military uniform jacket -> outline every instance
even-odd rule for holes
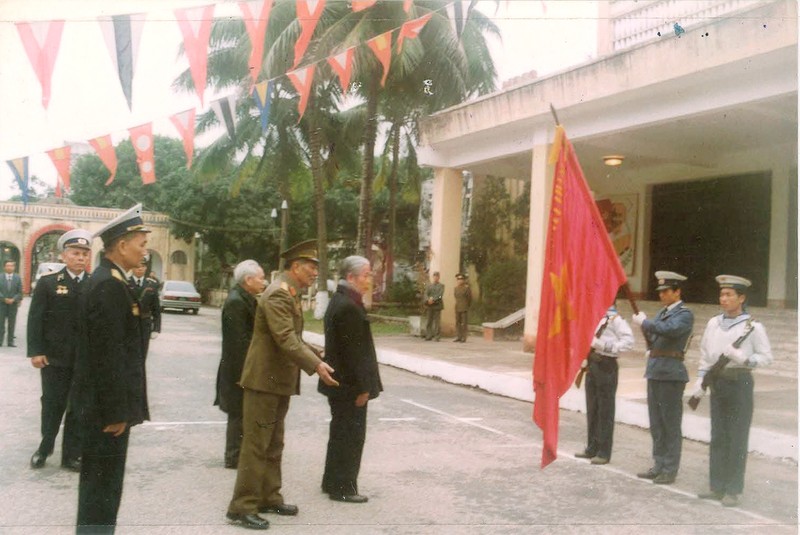
[[[104,257],[85,287],[82,320],[82,342],[76,365],[76,379],[79,395],[79,410],[87,425],[104,426],[124,422],[131,426],[149,419],[146,390],[146,382],[141,334],[141,315],[138,303],[125,275],[118,267]]]
[[[688,374],[682,358],[678,358],[658,355],[671,354],[684,354],[687,345],[692,333],[694,318],[693,313],[680,301],[672,309],[662,308],[653,320],[645,320],[642,324],[642,329],[650,344],[650,354],[648,358],[645,375],[647,379],[670,381],[679,381],[688,382]]]
[[[744,334],[747,329],[748,320],[750,320],[753,330],[741,344],[740,349],[748,359],[748,364],[742,365],[732,362],[727,363],[725,368],[749,368],[767,366],[773,361],[770,343],[763,325],[751,319],[749,314],[745,313],[740,315],[731,323],[723,322],[723,314],[710,318],[707,324],[700,344],[701,356],[698,370],[701,377],[712,367],[731,344]]]
[[[457,286],[454,288],[455,306],[455,312],[467,312],[471,304],[471,290],[468,284],[461,286]]]
[[[444,285],[441,283],[433,283],[428,285],[425,291],[425,305],[429,308],[435,310],[443,310],[443,305]],[[428,304],[428,299],[433,299],[433,304]]]
[[[260,298],[257,306],[252,338],[245,361],[240,383],[243,388],[263,392],[286,396],[300,394],[300,369],[312,376],[321,360],[314,349],[302,340],[303,319],[299,296],[299,288],[286,273],[282,273],[265,291]]]
[[[159,288],[159,284],[156,280],[146,277],[143,279],[141,288],[133,285],[134,293],[140,305],[141,317],[146,327],[149,327],[150,331],[161,332],[161,318],[160,301],[158,296]],[[149,336],[150,332],[145,332],[144,335]]]
[[[67,269],[65,269],[42,276],[36,285],[28,314],[27,335],[27,357],[33,357],[45,354],[50,366],[73,368],[80,339],[80,324],[81,296],[88,283],[88,273],[82,273],[82,283],[75,283]]]
[[[241,285],[237,284],[229,293],[222,309],[222,354],[217,377],[217,396],[214,404],[219,406],[225,412],[241,413],[243,390],[237,384],[241,377],[244,364],[252,338],[257,302],[256,298],[245,290]]]
[[[335,370],[333,377],[340,382],[340,387],[328,386],[321,379],[318,384],[318,391],[330,398],[355,400],[359,395],[369,392],[369,399],[376,398],[383,389],[379,373],[377,358],[370,326],[362,301],[361,295],[349,286],[340,283],[327,308],[324,319],[325,347],[325,361]]]

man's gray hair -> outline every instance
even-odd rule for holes
[[[369,266],[370,262],[367,258],[360,256],[354,255],[345,258],[340,265],[339,274],[341,279],[346,279],[348,275],[358,275],[361,273],[365,266]]]
[[[235,268],[233,273],[235,284],[242,284],[245,278],[251,276],[256,276],[262,268],[255,260],[248,259],[239,263]]]

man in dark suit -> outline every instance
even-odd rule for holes
[[[226,468],[237,469],[242,437],[242,413],[243,391],[239,384],[245,359],[251,341],[257,303],[256,296],[265,290],[265,275],[263,270],[255,260],[246,260],[239,263],[234,270],[235,285],[230,291],[222,309],[222,355],[217,376],[215,405],[219,405],[220,409],[228,415],[224,462]]]
[[[62,467],[80,472],[80,443],[79,422],[73,406],[69,403],[74,367],[80,336],[79,318],[81,303],[81,294],[88,276],[85,272],[90,257],[92,234],[82,229],[74,229],[62,235],[56,244],[66,265],[62,270],[44,275],[37,283],[30,306],[27,327],[27,353],[33,367],[41,369],[42,398],[41,425],[42,441],[29,462],[34,470],[43,467],[48,456],[52,454],[62,418],[66,413],[62,445]]]
[[[14,334],[17,310],[22,299],[22,284],[19,275],[15,273],[16,267],[16,262],[12,260],[7,260],[4,264],[4,272],[0,279],[0,346],[2,345],[3,339],[7,331],[7,345],[10,347],[15,347],[14,340],[15,336]]]
[[[77,533],[113,533],[122,492],[130,427],[149,419],[142,340],[142,327],[140,306],[129,284],[130,270],[139,265],[147,253],[147,229],[142,222],[140,203],[113,220],[97,233],[103,241],[104,256],[85,289],[83,315],[85,338],[76,365],[76,385],[82,422],[82,463],[79,490]]]
[[[143,327],[142,332],[143,355],[146,360],[149,349],[149,343],[151,339],[155,339],[161,331],[161,313],[159,295],[159,284],[157,280],[145,276],[147,271],[146,258],[140,265],[133,269],[130,282],[134,290],[134,293],[140,305],[141,317]]]
[[[329,304],[324,317],[325,347],[325,361],[337,371],[332,376],[339,381],[339,387],[331,387],[320,379],[317,390],[327,396],[332,416],[322,488],[332,500],[353,503],[364,503],[368,501],[368,497],[359,494],[357,481],[366,433],[368,399],[375,399],[382,390],[382,385],[370,326],[361,297],[369,291],[372,275],[369,260],[360,256],[351,256],[344,259],[341,266],[339,285]]]

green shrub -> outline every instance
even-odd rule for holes
[[[526,294],[527,261],[523,259],[512,259],[508,260],[502,260],[489,265],[485,273],[481,275],[480,280],[482,291],[483,321],[488,322],[496,321],[524,307]]]
[[[391,303],[396,303],[408,307],[414,307],[419,303],[421,298],[418,294],[416,283],[403,276],[402,279],[392,284],[389,288],[385,300]]]

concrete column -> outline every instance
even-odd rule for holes
[[[767,299],[767,306],[781,308],[786,306],[786,293],[788,234],[787,227],[790,189],[789,184],[791,171],[788,164],[777,164],[772,168],[771,195],[770,231],[769,273]]]
[[[525,315],[523,337],[523,351],[533,352],[535,348],[540,305],[547,223],[553,179],[552,167],[547,164],[550,145],[549,131],[541,130],[534,133],[534,144],[532,158],[530,206],[530,221],[526,291]]]
[[[437,270],[441,275],[440,282],[445,285],[444,308],[441,318],[441,331],[443,336],[452,336],[455,332],[455,303],[453,293],[455,277],[459,270],[462,210],[463,183],[461,170],[449,168],[435,168],[434,173],[432,202],[430,275]]]

